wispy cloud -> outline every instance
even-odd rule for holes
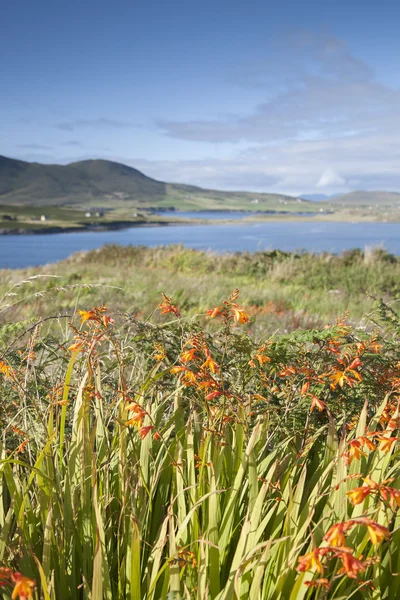
[[[73,131],[78,130],[82,128],[103,129],[121,129],[133,127],[135,126],[134,123],[114,119],[104,118],[97,118],[95,119],[77,119],[69,121],[60,122],[55,124],[55,128],[65,131]]]
[[[248,145],[248,151],[237,153],[237,159],[204,166],[203,176],[214,185],[225,185],[228,176],[222,174],[225,169],[232,169],[231,177],[242,189],[248,185],[254,189],[258,187],[263,178],[275,180],[277,188],[297,193],[321,188],[328,191],[366,186],[400,189],[400,176],[398,171],[400,128],[400,91],[378,81],[369,65],[352,55],[343,42],[331,36],[304,34],[294,38],[281,54],[280,60],[258,61],[256,70],[252,65],[239,65],[236,74],[236,85],[265,89],[265,101],[255,106],[251,114],[245,116],[238,114],[211,120],[174,120],[158,119],[157,124],[163,135],[173,138],[201,142]],[[198,184],[203,167],[197,164],[198,171],[188,178]],[[186,162],[181,168],[182,180],[189,167]],[[279,64],[279,68],[270,68],[270,63]]]

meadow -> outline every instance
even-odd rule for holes
[[[107,247],[38,269],[2,272],[0,310],[1,457],[0,462],[0,593],[2,598],[177,600],[237,600],[396,598],[400,587],[399,515],[400,495],[399,444],[400,320],[396,312],[400,260],[380,250],[348,252],[339,256],[271,252],[217,256],[176,246],[156,249]]]

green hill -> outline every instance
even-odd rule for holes
[[[209,190],[189,185],[164,183],[150,178],[134,168],[118,163],[105,160],[87,160],[64,165],[31,163],[0,156],[0,205],[49,206],[59,206],[80,208],[93,207],[114,209],[135,208],[210,210],[229,210],[242,209],[255,210],[308,211],[315,210],[311,203],[288,196],[276,194],[264,194],[248,192],[232,192]]]

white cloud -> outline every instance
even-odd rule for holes
[[[345,180],[334,170],[330,168],[325,169],[317,183],[317,188],[322,188],[329,187],[327,188],[337,187],[341,187],[345,184]]]

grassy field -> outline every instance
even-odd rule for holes
[[[153,249],[108,247],[44,269],[44,276],[57,271],[62,279],[40,278],[38,271],[2,272],[2,285],[9,290],[0,301],[2,320],[0,346],[1,426],[0,489],[0,593],[3,598],[175,600],[382,599],[396,598],[400,587],[399,507],[400,503],[399,436],[400,318],[382,301],[375,304],[373,328],[352,327],[345,317],[328,326],[326,316],[347,304],[360,314],[364,306],[359,287],[369,286],[393,299],[397,293],[399,261],[382,253],[351,252],[339,257],[268,253],[219,257],[181,248]],[[293,332],[270,334],[277,325]],[[71,316],[40,321],[67,311]],[[241,284],[242,294],[232,289]]]
[[[107,246],[101,249],[75,255],[58,264],[22,270],[8,270],[1,273],[0,293],[4,295],[11,290],[11,295],[6,297],[5,304],[12,305],[0,315],[3,322],[22,321],[59,314],[73,314],[77,308],[105,304],[113,307],[114,311],[145,319],[156,309],[162,291],[175,297],[188,318],[201,313],[224,297],[236,286],[242,290],[242,297],[252,316],[252,323],[246,326],[254,338],[277,331],[284,333],[303,328],[317,327],[334,320],[348,310],[352,324],[366,324],[365,315],[371,310],[375,296],[393,302],[400,296],[400,260],[379,249],[363,252],[357,250],[338,255],[285,254],[279,251],[225,255],[221,256],[176,246],[157,248]],[[22,280],[29,282],[21,285]]]

